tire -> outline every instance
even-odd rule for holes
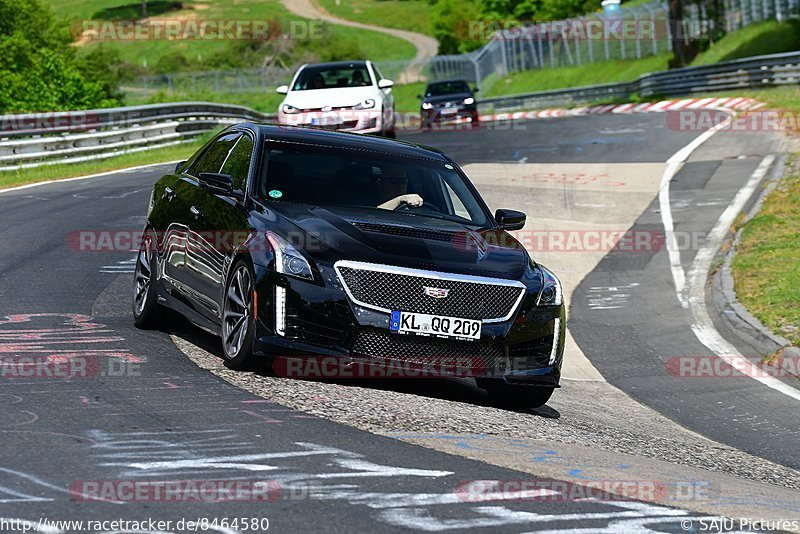
[[[224,361],[226,367],[236,370],[244,370],[250,368],[254,362],[253,349],[253,338],[255,329],[254,304],[253,300],[255,278],[253,270],[245,260],[239,259],[231,268],[222,298],[222,314],[221,337]]]
[[[505,384],[493,384],[485,387],[488,395],[492,402],[498,406],[515,409],[538,408],[545,405],[549,400],[554,392],[554,388],[548,387],[522,386],[517,386]]]
[[[391,139],[395,139],[396,137],[395,129],[394,128],[394,124],[392,124],[392,126],[390,130],[383,129],[381,133],[382,136]],[[382,120],[386,121],[385,116],[385,112],[382,112]]]
[[[156,282],[157,260],[155,241],[155,236],[151,229],[144,234],[140,248],[137,255],[133,287],[133,307],[134,325],[142,330],[156,327],[164,319],[164,309],[158,304]]]

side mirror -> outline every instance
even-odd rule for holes
[[[421,100],[423,98],[421,94],[418,94],[417,93],[416,98]]]
[[[202,188],[206,189],[215,194],[237,198],[242,198],[238,192],[234,192],[232,179],[230,175],[216,173],[204,172],[199,174],[199,183]]]
[[[185,161],[181,161],[176,165],[175,170],[176,173],[180,172],[181,167],[188,162],[186,161],[188,160],[183,160]]]
[[[479,92],[479,88],[477,86],[473,88],[473,93],[477,93]]]
[[[384,89],[391,88],[394,84],[393,80],[383,79],[378,82],[378,86],[380,89]]]
[[[276,88],[276,93],[285,95],[287,94],[289,90],[288,85],[282,85]]]
[[[505,230],[520,230],[524,227],[526,220],[526,214],[519,211],[507,209],[498,209],[495,214],[495,218],[498,224]]]

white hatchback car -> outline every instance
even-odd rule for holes
[[[347,61],[304,65],[298,70],[289,86],[284,85],[277,88],[278,93],[286,95],[278,109],[278,123],[284,125],[309,126],[362,133],[375,133],[394,138],[395,129],[394,98],[392,94],[393,81],[383,77],[372,61]]]

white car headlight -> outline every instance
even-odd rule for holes
[[[313,280],[313,276],[310,264],[294,246],[283,238],[272,232],[269,231],[265,234],[273,249],[275,256],[275,268],[277,272],[288,275],[309,280]]]
[[[475,100],[471,97],[467,97],[463,102],[464,105],[469,105],[474,104]]]
[[[300,112],[301,110],[293,106],[286,104],[285,103],[282,107],[282,111],[286,114],[295,114]]]
[[[429,102],[423,102],[422,105],[422,109],[431,109],[433,108],[433,104]]]
[[[375,107],[375,103],[376,103],[374,99],[365,99],[365,100],[355,106],[354,105],[354,109],[371,109]]]
[[[537,303],[538,306],[547,306],[554,305],[558,306],[562,304],[562,288],[560,280],[552,272],[540,265],[539,266],[543,275],[543,286],[538,298]]]

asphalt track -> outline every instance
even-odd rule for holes
[[[152,519],[177,521],[207,518],[270,518],[270,531],[455,530],[478,528],[506,531],[629,531],[647,524],[656,531],[679,532],[685,511],[644,503],[566,501],[562,498],[474,502],[455,489],[466,480],[529,480],[532,476],[382,437],[295,411],[240,390],[192,364],[164,332],[135,330],[130,316],[131,252],[86,253],[75,251],[71,237],[78,231],[131,230],[142,226],[150,186],[167,167],[116,173],[88,180],[57,183],[0,194],[0,222],[3,232],[0,272],[0,351],[4,358],[34,357],[88,363],[88,376],[69,380],[2,376],[0,426],[5,454],[0,462],[0,516],[31,520]],[[693,340],[688,321],[670,286],[669,270],[659,252],[634,259],[612,255],[577,289],[572,305],[572,329],[580,346],[606,378],[642,402],[701,434],[794,467],[798,415],[791,400],[747,378],[717,384],[677,381],[665,373],[664,358],[708,353]],[[463,164],[486,162],[664,162],[698,134],[666,130],[657,114],[539,121],[524,128],[411,135],[409,139],[441,147]],[[209,503],[139,499],[103,502],[76,495],[96,481],[144,481],[191,480],[273,480],[268,500]],[[700,232],[709,228],[770,147],[771,140],[723,141],[720,134],[707,144],[710,155],[723,159],[725,173],[718,178],[687,175],[686,198],[722,198],[714,209],[683,209],[680,223]],[[643,289],[621,309],[597,311],[586,304],[590,288],[628,282],[636,278]],[[732,144],[740,143],[742,158],[723,156]],[[641,224],[657,225],[657,215],[648,208]],[[218,532],[244,531],[229,527]]]

